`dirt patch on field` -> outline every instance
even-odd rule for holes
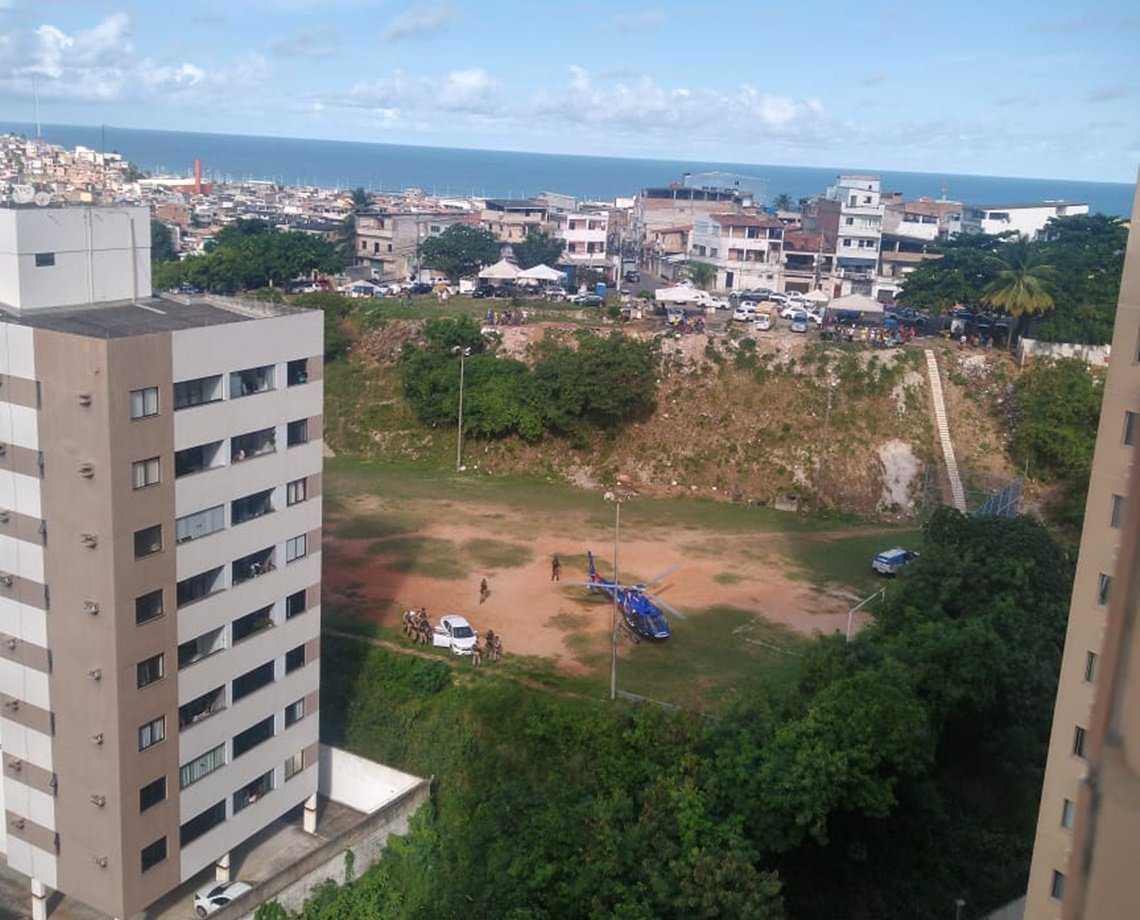
[[[327,604],[380,625],[398,630],[404,609],[425,606],[433,622],[446,613],[464,614],[481,634],[491,629],[503,637],[507,652],[553,659],[564,672],[583,673],[589,669],[579,659],[608,641],[612,607],[602,595],[586,590],[587,566],[584,546],[564,535],[580,529],[562,519],[457,507],[449,502],[446,519],[402,534],[397,527],[379,537],[346,537],[331,526],[324,542],[324,582]],[[728,541],[713,533],[688,529],[627,536],[623,528],[619,562],[622,581],[650,579],[671,567],[674,571],[652,586],[657,595],[684,614],[697,617],[713,605],[746,611],[805,636],[844,630],[851,601],[840,593],[823,591],[797,578],[796,566],[779,555],[779,534],[758,534]],[[596,546],[599,570],[607,577],[612,574],[612,543]],[[352,501],[353,511],[366,513],[379,503],[361,496]],[[552,581],[552,559],[557,555],[561,562],[560,581]],[[481,604],[478,589],[485,577],[490,594]]]

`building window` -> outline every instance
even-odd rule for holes
[[[160,461],[158,457],[154,457],[132,463],[132,481],[133,489],[137,490],[158,484],[160,480]]]
[[[221,440],[183,449],[175,453],[175,474],[177,478],[224,465]]]
[[[1061,827],[1067,830],[1072,830],[1075,820],[1076,806],[1075,802],[1066,798],[1063,801],[1061,820]]]
[[[130,391],[130,419],[138,419],[158,415],[158,387],[149,387]]]
[[[233,813],[238,813],[259,800],[273,790],[273,770],[269,770],[261,776],[244,786],[233,794]]]
[[[220,591],[224,589],[223,566],[208,571],[177,582],[177,605],[180,607]]]
[[[161,777],[150,784],[148,784],[140,789],[139,794],[139,802],[140,812],[145,811],[154,806],[160,803],[166,799],[166,777]]]
[[[232,581],[235,586],[264,574],[275,570],[274,553],[273,546],[240,558],[232,563]]]
[[[1050,894],[1053,899],[1062,900],[1064,893],[1065,877],[1063,873],[1054,870],[1052,876]]]
[[[303,534],[296,537],[288,539],[285,546],[285,557],[286,564],[306,556],[306,535]]]
[[[212,534],[225,528],[224,511],[224,506],[220,505],[181,517],[176,520],[176,542],[181,543]]]
[[[307,496],[307,480],[303,478],[288,483],[286,488],[287,490],[287,505],[291,506],[306,500]]]
[[[275,452],[276,448],[276,432],[275,428],[270,427],[231,438],[231,462],[235,463],[255,457]]]
[[[35,267],[51,267],[55,265],[55,252],[37,252],[34,256]]]
[[[1085,682],[1094,683],[1096,679],[1098,667],[1098,654],[1088,650],[1086,658],[1086,665],[1084,675]]]
[[[179,726],[181,730],[226,709],[225,694],[225,689],[224,685],[212,690],[179,707]]]
[[[303,358],[288,362],[287,367],[287,386],[293,386],[303,384],[308,382],[308,359]]]
[[[273,626],[271,615],[273,607],[269,605],[233,621],[232,630],[232,639],[235,644],[255,633]]]
[[[183,848],[226,820],[226,808],[225,801],[221,800],[203,812],[183,824],[180,829],[180,843]]]
[[[186,764],[180,767],[180,788],[184,789],[225,765],[225,744],[223,743]]]
[[[175,382],[173,386],[173,406],[175,411],[190,407],[219,401],[223,399],[222,379],[221,374],[187,381]]]
[[[274,717],[270,716],[234,736],[232,743],[233,747],[233,757],[236,759],[274,735]]]
[[[139,728],[139,750],[142,751],[164,740],[165,736],[165,717],[161,716],[145,724]]]
[[[1121,528],[1124,506],[1124,496],[1113,494],[1111,498],[1110,526],[1115,529]]]
[[[284,722],[286,729],[303,719],[305,714],[305,710],[304,699],[301,699],[286,707],[284,714]]]
[[[307,418],[289,422],[287,428],[287,446],[290,447],[299,445],[308,442]]]
[[[1085,753],[1086,737],[1087,733],[1084,727],[1078,726],[1075,728],[1072,752],[1075,756],[1085,758]]]
[[[178,666],[180,670],[225,648],[224,627],[218,627],[178,646]]]
[[[231,503],[231,522],[236,526],[274,511],[272,498],[274,490],[270,489],[237,499]]]
[[[160,680],[164,677],[164,655],[160,653],[137,664],[137,685],[140,689]]]
[[[274,663],[270,661],[235,678],[232,683],[231,697],[234,703],[267,685],[274,681]]]
[[[163,615],[163,590],[159,589],[136,598],[135,605],[135,617],[136,625],[141,625]]]
[[[304,666],[306,658],[305,647],[303,644],[288,651],[285,656],[285,672],[289,673],[299,668]]]
[[[135,532],[134,537],[134,554],[136,559],[142,558],[161,551],[162,547],[162,532],[161,525],[155,525]]]
[[[1136,425],[1137,414],[1130,411],[1125,411],[1125,418],[1123,440],[1124,446],[1133,446],[1135,441]]]
[[[306,590],[302,590],[289,595],[286,599],[286,620],[305,612],[307,608]]]
[[[165,860],[167,856],[167,838],[164,836],[141,850],[141,868],[144,873],[151,868]]]
[[[286,782],[287,781],[304,770],[304,752],[302,751],[294,754],[285,761],[284,768],[284,774]]]
[[[1098,579],[1097,600],[1097,604],[1101,606],[1107,605],[1109,598],[1112,578],[1104,573],[1100,573]]]
[[[263,392],[274,389],[274,364],[230,373],[229,396],[233,398]]]

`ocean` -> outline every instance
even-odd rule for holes
[[[552,191],[580,198],[603,200],[635,195],[642,188],[678,182],[685,172],[723,171],[763,179],[770,199],[784,192],[796,199],[823,193],[841,171],[879,174],[884,191],[901,192],[906,198],[945,197],[970,204],[1007,204],[1054,200],[1087,201],[1092,213],[1130,217],[1134,187],[1125,183],[904,172],[874,169],[873,164],[844,164],[830,168],[566,155],[134,129],[105,126],[43,125],[44,140],[70,148],[80,145],[99,150],[117,151],[138,167],[156,174],[190,175],[194,158],[200,158],[207,176],[232,181],[251,179],[271,180],[286,185],[312,185],[329,188],[363,187],[376,192],[395,192],[414,187],[434,195],[524,197]],[[0,131],[34,136],[34,125],[0,122]]]

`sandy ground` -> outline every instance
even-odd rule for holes
[[[351,599],[353,607],[378,623],[398,629],[403,609],[425,606],[433,622],[446,613],[464,614],[482,635],[490,628],[502,637],[506,652],[551,658],[566,672],[582,670],[565,640],[568,632],[608,635],[612,608],[590,596],[585,586],[584,546],[547,532],[526,540],[533,561],[521,567],[473,571],[463,580],[440,579],[396,571],[385,565],[385,559],[368,551],[371,540],[346,540],[330,535],[325,538],[324,584],[333,599]],[[654,585],[654,592],[681,612],[694,615],[715,604],[750,611],[804,635],[845,630],[851,597],[818,592],[805,582],[788,579],[778,555],[779,534],[749,535],[746,545],[715,534],[686,531],[673,534],[654,533],[651,539],[621,536],[620,570],[647,579],[676,565],[676,570]],[[501,513],[487,527],[441,523],[418,530],[416,535],[449,541],[457,545],[474,538],[507,539]],[[612,571],[612,543],[593,547],[600,554],[599,569],[607,577]],[[551,559],[557,554],[562,562],[560,583],[551,581]],[[485,603],[479,602],[479,583],[485,576],[491,592]],[[727,571],[740,577],[733,584],[718,583],[714,577]],[[729,542],[722,553],[708,547],[711,539]],[[857,613],[856,624],[866,620]]]

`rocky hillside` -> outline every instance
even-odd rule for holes
[[[663,338],[657,412],[649,419],[617,434],[600,434],[573,444],[557,439],[530,446],[516,439],[488,443],[466,440],[464,464],[485,473],[538,476],[573,481],[588,487],[607,487],[621,475],[643,494],[691,494],[766,504],[786,500],[866,514],[908,516],[942,497],[944,485],[933,427],[923,349],[932,346],[939,356],[957,454],[975,498],[1011,476],[995,414],[1015,367],[1004,354],[963,350],[935,339],[907,349],[874,351],[779,331],[751,339],[728,324],[701,335]],[[392,320],[357,337],[347,361],[328,366],[327,439],[332,450],[400,462],[454,463],[455,431],[424,427],[411,413],[400,391],[396,362],[403,343],[419,339],[419,322]],[[564,322],[504,327],[500,351],[526,360],[530,345],[546,335],[566,338],[578,327]],[[661,335],[661,329],[645,320],[621,327],[627,335]]]

